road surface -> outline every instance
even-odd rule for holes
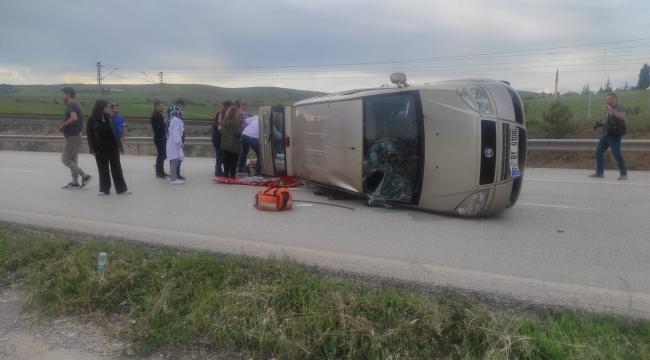
[[[256,256],[286,255],[303,262],[335,269],[506,295],[533,302],[564,305],[650,318],[650,172],[631,172],[628,182],[616,182],[616,174],[608,171],[606,179],[589,179],[589,171],[544,169],[528,169],[519,203],[511,210],[495,217],[484,219],[466,219],[400,209],[369,208],[361,201],[348,200],[335,202],[353,207],[355,211],[329,206],[302,204],[290,212],[272,213],[258,211],[251,206],[257,187],[216,185],[211,182],[213,159],[189,158],[183,163],[183,173],[188,179],[184,186],[175,186],[154,177],[153,157],[123,156],[123,167],[131,195],[99,197],[97,179],[83,190],[60,190],[69,178],[56,153],[0,152],[0,221],[23,223],[135,240],[229,253],[243,253]],[[94,158],[83,153],[80,157],[80,166],[92,175],[97,173]],[[309,189],[295,189],[296,199],[328,201],[312,194]]]

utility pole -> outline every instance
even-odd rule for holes
[[[101,93],[102,89],[102,83],[101,85],[102,79],[102,68],[104,67],[99,60],[96,64],[97,74],[97,82],[98,92]]]
[[[159,76],[160,86],[163,86],[163,73],[162,71],[158,74]]]
[[[556,69],[555,84],[555,94],[554,92],[556,103],[559,99],[558,98],[558,89],[559,73],[559,69]]]
[[[587,107],[587,119],[591,120],[591,89],[589,89],[589,105]],[[588,83],[587,85],[589,85]]]

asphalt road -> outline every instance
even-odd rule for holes
[[[189,158],[183,163],[183,173],[188,179],[184,186],[175,186],[154,177],[153,157],[124,156],[123,161],[126,180],[133,195],[97,197],[97,179],[83,190],[60,190],[68,180],[68,172],[55,153],[0,152],[0,220],[185,247],[259,256],[286,255],[306,263],[342,270],[508,295],[531,302],[557,304],[650,318],[650,172],[631,172],[627,182],[617,182],[615,173],[608,172],[605,179],[589,179],[589,171],[544,169],[528,169],[519,203],[511,210],[495,217],[484,219],[466,219],[400,209],[368,208],[360,201],[336,201],[357,210],[311,204],[300,204],[293,211],[280,213],[260,212],[251,206],[257,187],[216,185],[211,182],[213,159]],[[93,157],[83,153],[80,157],[80,166],[92,175],[97,173]],[[294,190],[294,198],[306,200],[328,201],[303,188]]]

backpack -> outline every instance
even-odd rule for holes
[[[625,121],[617,118],[613,116],[609,116],[608,121],[608,135],[612,136],[616,136],[620,137],[625,135],[626,133],[626,126]]]
[[[275,211],[292,210],[292,196],[287,187],[270,187],[258,192],[255,197],[254,205],[258,210],[271,211]]]

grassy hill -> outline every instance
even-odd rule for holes
[[[94,85],[73,85],[77,92],[77,97],[81,103],[86,114],[90,113],[94,101],[99,98],[120,103],[123,112],[126,116],[148,117],[151,112],[153,99],[161,99],[167,104],[180,97],[188,102],[187,117],[211,119],[215,111],[214,104],[229,99],[241,99],[247,101],[251,112],[256,112],[259,106],[282,103],[288,105],[297,101],[320,94],[316,92],[272,87],[236,88],[225,88],[203,85],[187,85],[171,84],[162,86],[156,85],[105,85],[111,90],[99,95]],[[62,114],[63,108],[60,90],[63,85],[0,86],[0,113]],[[593,94],[591,107],[593,113],[590,120],[587,115],[588,95],[562,95],[559,100],[571,110],[574,129],[566,138],[592,138],[598,133],[592,130],[592,123],[603,116],[602,106],[605,101],[605,94]],[[619,92],[620,101],[626,109],[628,119],[628,138],[650,138],[650,91],[630,90]],[[548,136],[544,130],[543,114],[556,100],[551,96],[530,92],[520,92],[524,103],[530,138],[544,138]]]
[[[77,92],[77,98],[82,105],[85,114],[90,114],[95,100],[101,98],[111,102],[116,102],[120,103],[122,111],[126,116],[143,117],[148,117],[152,110],[152,103],[154,99],[161,99],[167,104],[180,97],[186,100],[188,104],[185,115],[189,118],[200,118],[211,119],[215,111],[214,104],[227,100],[241,99],[248,102],[250,112],[256,112],[259,106],[282,103],[288,105],[294,102],[320,94],[317,92],[271,87],[235,88],[226,88],[204,85],[194,85],[172,84],[162,86],[156,85],[105,85],[111,90],[98,95],[96,86],[90,85],[77,84],[72,86]],[[60,91],[63,85],[31,85],[23,86],[1,86],[0,91],[0,113],[63,114],[63,108]]]
[[[568,107],[573,115],[572,121],[576,131],[572,134],[568,134],[567,138],[593,137],[597,133],[592,130],[592,126],[595,121],[603,118],[604,114],[602,107],[605,103],[605,94],[592,94],[591,119],[588,118],[588,111],[589,99],[588,95],[561,95],[558,100]],[[630,90],[618,92],[619,100],[626,110],[626,119],[628,131],[628,137],[637,138],[650,138],[650,90]],[[543,121],[543,115],[556,100],[551,96],[545,97],[540,96],[524,99],[525,113],[531,138],[540,138],[545,137],[542,129]]]

